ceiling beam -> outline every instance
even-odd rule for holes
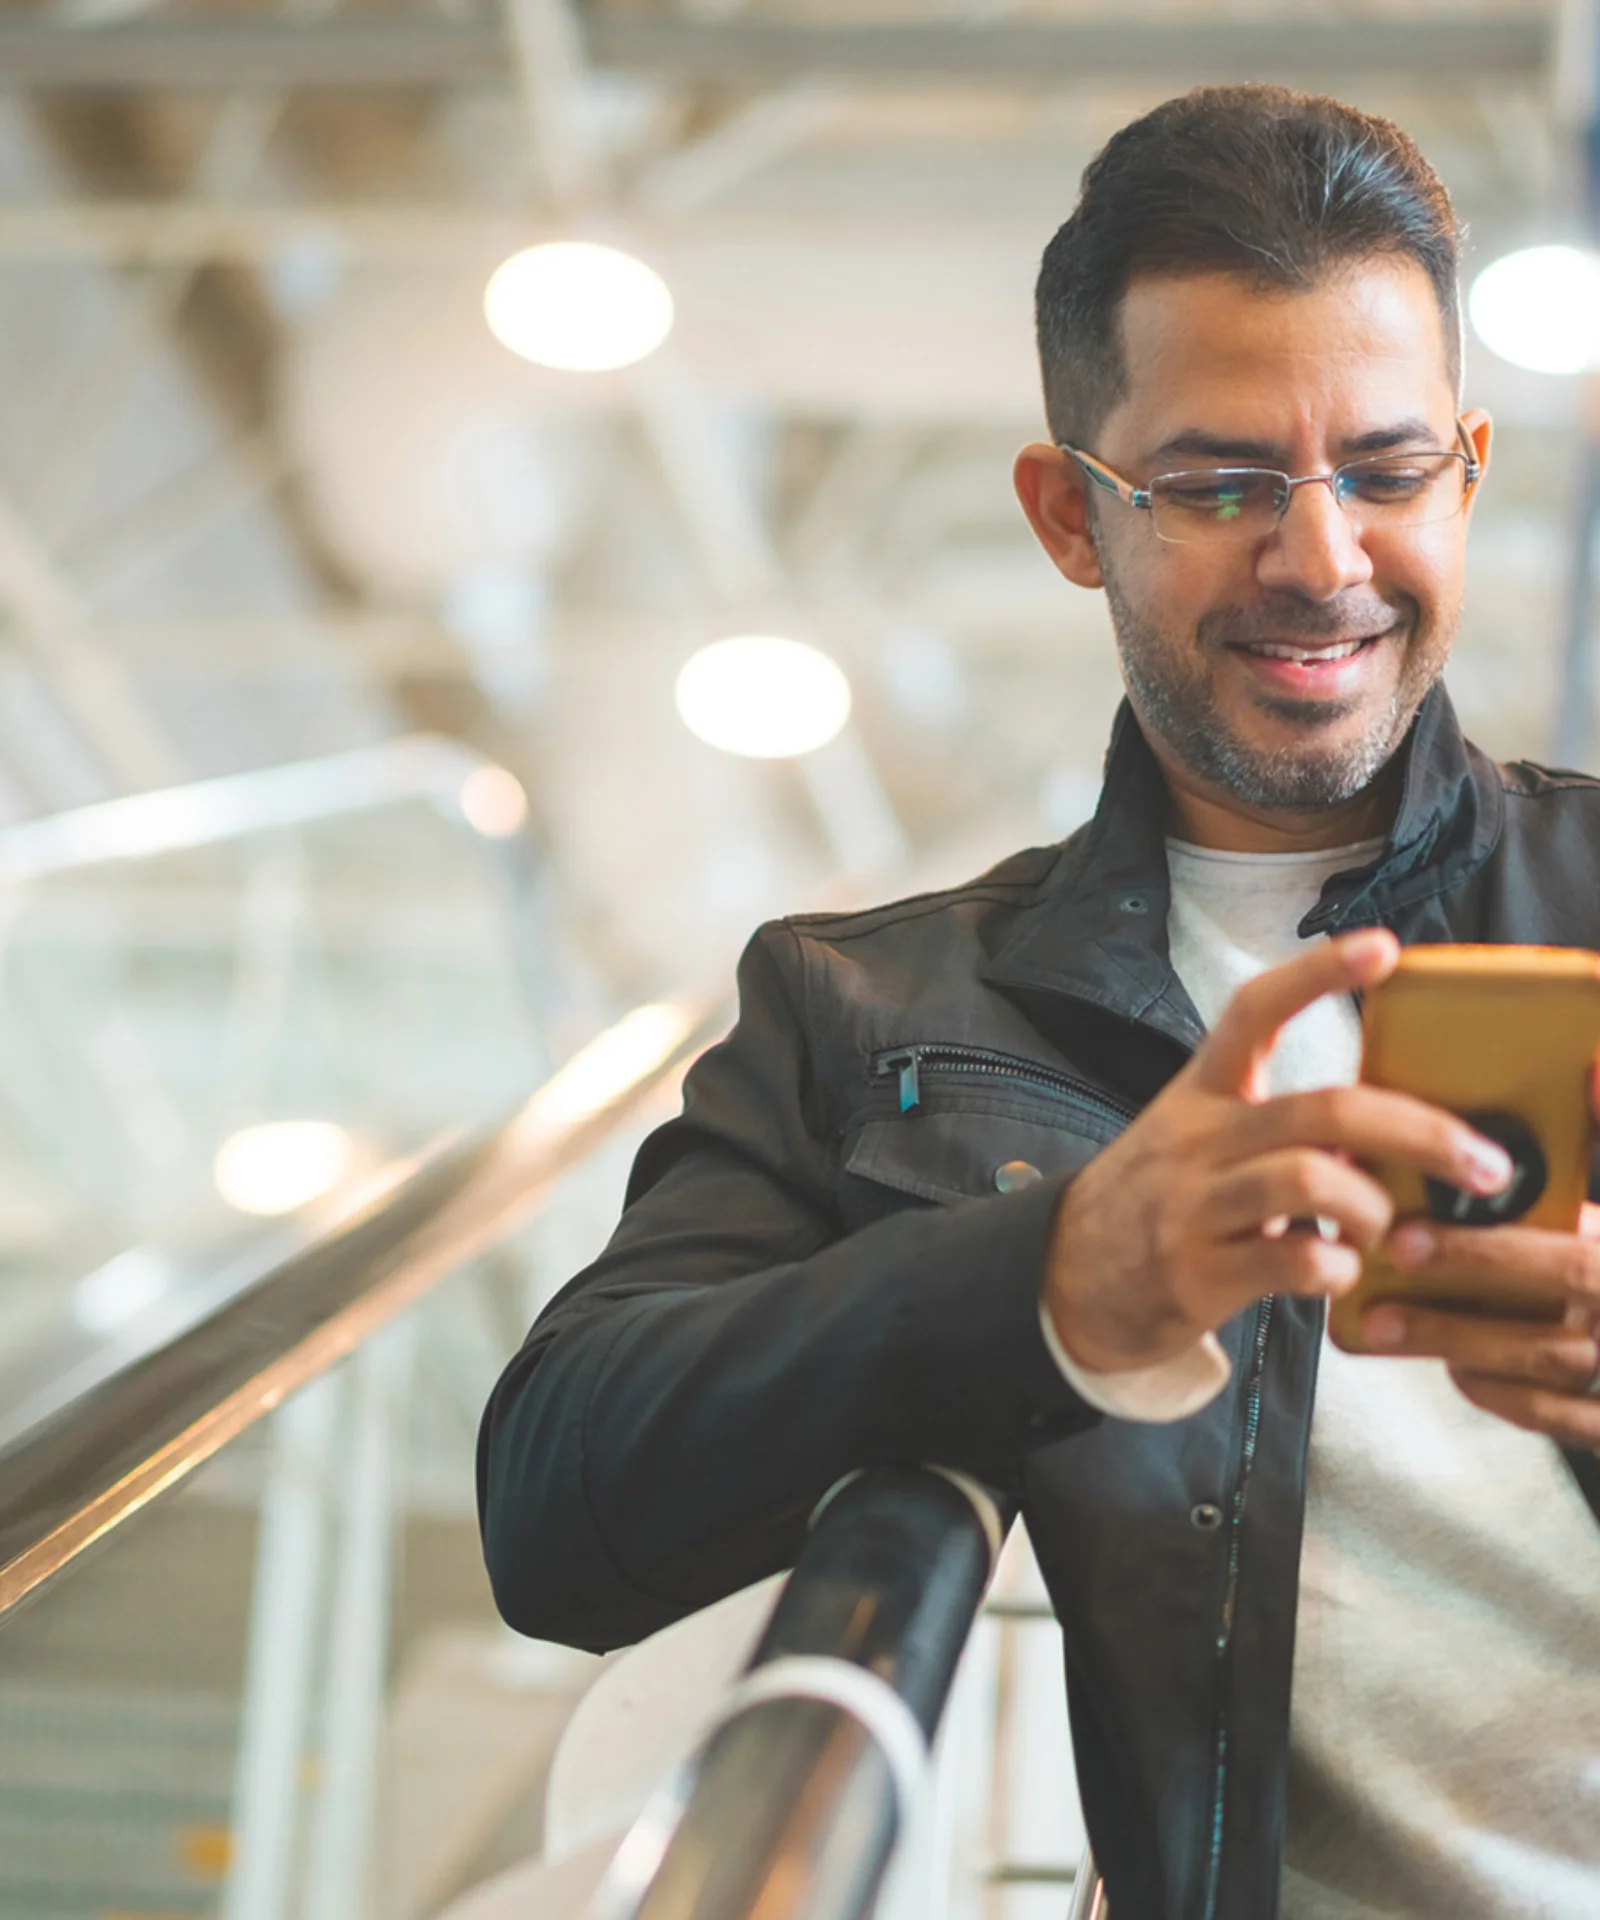
[[[693,80],[772,81],[808,76],[864,79],[880,85],[922,82],[1019,85],[1031,90],[1109,81],[1311,80],[1324,85],[1331,76],[1391,79],[1407,75],[1442,83],[1451,75],[1544,73],[1549,62],[1550,32],[1546,20],[1435,15],[1421,20],[1365,18],[1358,22],[1306,18],[971,24],[949,21],[838,26],[809,26],[750,21],[678,21],[646,16],[593,19],[588,32],[593,63],[631,67]]]
[[[896,87],[930,83],[1038,88],[1124,82],[1272,79],[1328,83],[1409,78],[1438,89],[1471,78],[1503,82],[1546,76],[1552,63],[1553,25],[1542,13],[1494,17],[1472,14],[1342,21],[1300,17],[1147,22],[998,23],[916,22],[844,26],[590,13],[581,26],[588,63],[691,81],[762,83],[821,76]],[[16,89],[424,89],[513,86],[519,74],[501,22],[454,23],[420,14],[304,21],[181,17],[81,26],[37,18],[0,23],[0,85]]]
[[[580,204],[595,189],[595,151],[583,113],[585,58],[578,17],[571,0],[503,0],[502,11],[522,101],[534,183],[555,207],[569,208]]]
[[[515,248],[571,235],[566,218],[436,202],[230,202],[175,196],[167,198],[68,199],[0,202],[0,258],[62,262],[118,260],[173,263],[213,260],[258,263],[307,246],[353,260],[402,263],[458,260],[490,267]],[[1040,223],[1036,214],[961,215],[931,202],[895,211],[852,215],[848,209],[786,210],[770,215],[696,213],[691,223],[654,208],[619,208],[637,245],[667,252],[685,236],[731,245],[754,239],[827,245],[844,237],[871,242],[914,239],[921,232],[949,244],[989,243],[1009,235],[1025,248],[1037,245]]]
[[[179,756],[121,662],[97,640],[75,591],[11,503],[0,498],[0,602],[17,637],[33,655],[59,701],[100,763],[116,782],[131,790],[163,785],[183,777]]]
[[[843,91],[824,81],[805,78],[755,95],[733,110],[713,128],[655,161],[633,185],[630,197],[635,207],[673,217],[696,213],[769,166],[810,143],[839,117],[844,99]]]
[[[249,260],[232,254],[166,258],[193,270],[169,286],[157,318],[158,330],[167,324],[224,425],[248,444],[252,478],[261,465],[258,446],[278,438],[276,392],[283,327]],[[93,178],[110,159],[133,185],[151,189],[172,169],[164,148],[160,117],[151,101],[126,95],[82,111],[72,102],[50,99],[38,101],[38,119],[61,158],[81,177]],[[201,193],[238,191],[258,168],[276,117],[277,103],[258,93],[232,97],[222,105],[193,174],[193,187]],[[295,462],[279,446],[267,461],[283,479],[275,493],[280,516],[314,583],[335,600],[356,600],[361,588],[330,544],[295,472]],[[181,205],[192,196],[187,190],[175,198]]]

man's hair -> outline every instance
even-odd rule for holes
[[[1233,272],[1263,287],[1305,291],[1329,268],[1376,255],[1409,256],[1426,271],[1439,303],[1452,382],[1459,381],[1461,324],[1457,275],[1460,233],[1446,189],[1412,140],[1392,122],[1329,98],[1251,84],[1198,89],[1161,105],[1116,133],[1084,171],[1079,204],[1044,252],[1036,290],[1036,323],[1047,416],[1053,439],[1081,444],[1095,433],[1125,387],[1120,312],[1130,282],[1143,275]]]

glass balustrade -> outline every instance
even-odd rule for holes
[[[637,1139],[675,1098],[670,1076],[654,1100],[596,1128],[531,1222],[436,1266],[446,1277],[146,1509],[131,1512],[24,1605],[0,1614],[0,1920],[429,1920],[490,1874],[539,1855],[546,1776],[561,1733],[601,1662],[517,1638],[496,1621],[481,1563],[472,1503],[474,1432],[488,1388],[542,1301],[592,1254],[610,1231]],[[473,1135],[546,1086],[503,1136],[515,1149],[487,1185],[505,1191],[563,1129],[583,1128],[651,1060],[692,1050],[688,1017],[672,1006],[639,1009],[577,1055],[545,1011],[575,998],[551,979],[560,950],[540,915],[537,866],[522,843],[473,830],[458,804],[463,768],[450,759],[406,789],[318,813],[301,795],[196,829],[192,808],[151,813],[114,860],[93,820],[0,847],[0,1497],[40,1432],[59,1431],[175,1342],[280,1297],[282,1275],[449,1137]],[[885,1919],[1041,1920],[1062,1910],[1080,1847],[1061,1709],[1059,1646],[1021,1536],[1006,1554],[953,1704],[936,1789],[884,1894]]]
[[[252,1290],[450,1138],[471,1136],[512,1113],[593,1028],[542,909],[537,857],[516,832],[520,794],[508,777],[441,741],[395,747],[56,817],[0,836],[0,1483],[42,1423],[72,1421],[108,1383]],[[592,1661],[519,1641],[496,1621],[481,1563],[472,1503],[474,1432],[489,1387],[540,1301],[607,1232],[644,1115],[562,1181],[533,1222],[472,1259],[389,1325],[0,1620],[0,1920],[337,1920],[434,1912],[469,1880],[538,1847],[543,1767]]]
[[[344,813],[261,826],[222,817],[211,843],[156,847],[133,858],[98,858],[117,819],[74,847],[63,832],[40,870],[8,878],[8,842],[37,830],[0,837],[0,1438],[36,1415],[52,1389],[83,1386],[95,1356],[161,1337],[331,1219],[364,1179],[453,1131],[482,1126],[514,1106],[548,1069],[549,952],[538,927],[537,870],[520,840],[487,838],[432,793],[403,794]]]

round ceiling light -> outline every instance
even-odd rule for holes
[[[676,709],[689,730],[706,743],[730,753],[757,758],[783,758],[806,754],[826,744],[840,732],[851,714],[851,690],[845,674],[828,655],[804,643],[765,634],[729,637],[700,649],[683,665],[675,685]]]
[[[604,371],[628,366],[646,357],[662,343],[673,325],[674,303],[665,282],[649,266],[620,250],[588,242],[554,242],[528,248],[507,259],[490,278],[484,297],[485,318],[496,338],[518,355],[547,367],[573,371]]]
[[[353,1143],[344,1128],[327,1121],[301,1120],[268,1123],[241,1129],[223,1142],[215,1157],[213,1170],[216,1187],[224,1200],[238,1211],[260,1217],[287,1214],[330,1191],[344,1177],[353,1159]]]
[[[459,809],[469,825],[484,837],[503,838],[515,834],[527,820],[528,807],[525,791],[514,775],[503,767],[489,765],[476,768],[463,780],[459,794]]]
[[[1476,333],[1495,354],[1517,366],[1542,373],[1569,374],[1600,366],[1600,255],[1568,245],[1549,245],[1519,250],[1494,261],[1477,276],[1469,295],[1469,313]]]

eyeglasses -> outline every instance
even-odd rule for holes
[[[1253,467],[1216,467],[1159,474],[1144,488],[1136,487],[1084,450],[1059,442],[1093,483],[1133,508],[1148,511],[1157,537],[1172,543],[1205,545],[1257,541],[1273,533],[1287,512],[1296,488],[1324,483],[1352,522],[1375,530],[1403,529],[1446,520],[1461,512],[1482,471],[1463,426],[1457,424],[1464,448],[1376,456],[1343,463],[1328,473],[1292,477],[1278,470]]]

